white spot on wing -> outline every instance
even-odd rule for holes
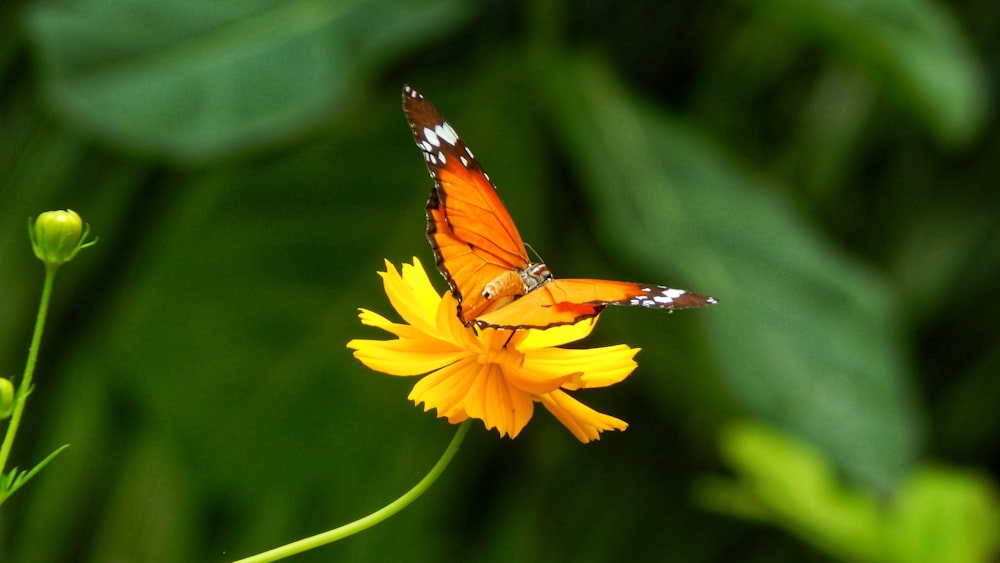
[[[458,142],[458,135],[449,123],[443,121],[441,124],[435,127],[435,133],[443,140],[453,146]]]
[[[460,161],[464,167],[468,168],[469,166],[469,161],[464,156],[460,156]]]
[[[716,303],[716,300],[710,297],[698,296],[685,290],[652,285],[648,286],[642,285],[638,288],[642,293],[620,303],[652,309],[662,309],[671,310],[681,308],[697,307]],[[691,295],[695,295],[695,299],[691,299]],[[698,301],[703,299],[703,302]]]
[[[424,138],[431,144],[436,147],[440,147],[440,141],[436,133],[428,128],[424,128],[423,131]]]

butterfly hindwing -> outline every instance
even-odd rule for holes
[[[626,306],[640,306],[649,308],[673,310],[699,307],[715,303],[716,299],[684,290],[663,286],[604,280],[584,279],[554,279],[503,307],[476,318],[481,327],[506,328],[513,326],[524,328],[544,328],[565,324],[570,324],[598,315],[607,305]]]

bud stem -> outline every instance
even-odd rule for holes
[[[0,451],[0,477],[5,473],[7,460],[11,451],[25,405],[27,397],[31,390],[32,378],[38,355],[54,281],[56,268],[46,267],[46,271],[41,298],[37,314],[36,321],[23,376],[17,388],[14,406]],[[0,503],[5,499],[0,498]]]

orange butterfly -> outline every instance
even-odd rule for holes
[[[716,303],[714,298],[664,286],[591,279],[554,279],[545,264],[531,262],[517,229],[491,181],[468,147],[431,103],[412,87],[403,86],[404,111],[417,144],[423,153],[428,171],[436,183],[427,204],[428,234],[439,267],[458,302],[458,316],[467,326],[474,323],[481,328],[540,329],[569,324],[598,315],[607,305],[641,306],[658,309],[679,309],[699,307]]]

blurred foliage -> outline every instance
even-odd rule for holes
[[[853,513],[871,542],[894,542],[928,561],[969,560],[996,551],[996,506],[989,481],[1000,466],[999,332],[1000,226],[996,180],[1000,133],[995,114],[1000,8],[983,2],[855,1],[466,3],[457,0],[216,3],[97,0],[12,2],[0,6],[0,369],[14,374],[24,358],[42,274],[24,234],[25,219],[47,209],[77,209],[102,242],[60,273],[36,382],[13,461],[27,467],[60,444],[73,444],[0,512],[0,561],[226,561],[343,524],[387,503],[415,483],[443,451],[454,429],[404,400],[412,382],[365,371],[343,346],[351,337],[379,337],[356,322],[356,307],[389,310],[374,271],[417,255],[430,263],[422,209],[431,185],[399,108],[402,83],[416,85],[447,115],[492,175],[524,236],[558,274],[668,283],[715,295],[719,306],[671,315],[623,308],[605,313],[591,344],[622,342],[643,348],[638,371],[623,385],[584,395],[587,403],[629,421],[632,427],[584,447],[543,412],[512,442],[474,429],[453,465],[424,499],[382,525],[298,561],[573,560],[796,561],[865,556],[851,534],[829,533],[837,514]],[[776,495],[719,487],[710,512],[690,499],[697,476],[722,473],[729,462],[737,483],[778,486]],[[798,438],[790,444],[764,430],[715,441],[727,421],[748,415]],[[774,528],[725,516],[748,508]],[[933,469],[931,459],[971,469]]]
[[[737,473],[738,480],[704,479],[695,492],[705,506],[756,520],[778,523],[842,560],[881,562],[978,562],[990,560],[1000,536],[1000,509],[993,484],[981,475],[943,467],[918,467],[907,476],[890,498],[884,499],[860,489],[839,483],[835,472],[821,453],[779,431],[751,422],[734,423],[724,431],[721,447],[724,456]]]

